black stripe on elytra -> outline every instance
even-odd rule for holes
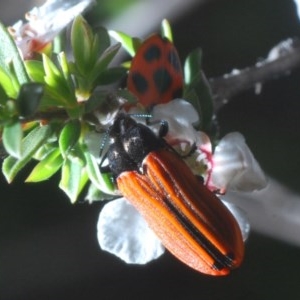
[[[189,219],[178,210],[170,200],[166,198],[165,203],[169,209],[175,216],[178,221],[188,232],[201,246],[215,261],[211,268],[217,270],[221,270],[227,267],[230,268],[232,267],[232,263],[233,255],[229,254],[230,255],[224,255],[205,237],[195,226]]]

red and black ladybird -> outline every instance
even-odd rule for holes
[[[157,34],[150,37],[143,42],[132,61],[128,76],[127,85],[128,89],[138,98],[139,102],[146,107],[150,107],[156,104],[166,103],[173,99],[181,97],[183,88],[183,75],[180,60],[176,49],[173,44],[166,38]]]
[[[111,142],[107,155],[110,168],[116,180],[118,188],[125,198],[129,200],[143,216],[166,248],[180,260],[197,271],[214,276],[225,275],[241,264],[244,254],[244,245],[241,232],[238,223],[229,211],[217,197],[203,185],[181,158],[165,141],[162,137],[157,137],[148,127],[133,120],[129,115],[119,114],[109,130],[109,134]]]

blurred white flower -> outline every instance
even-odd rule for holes
[[[63,29],[78,15],[84,12],[91,4],[96,2],[93,0],[47,0],[45,4],[39,7],[35,7],[25,15],[28,22],[19,21],[8,29],[14,38],[19,49],[22,54],[24,59],[30,58],[34,52],[38,52],[45,48],[49,42],[51,42],[56,35]]]
[[[300,18],[300,0],[294,0],[296,7],[299,20]]]

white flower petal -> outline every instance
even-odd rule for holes
[[[236,219],[241,230],[242,236],[244,241],[246,241],[248,238],[250,231],[250,224],[247,216],[245,212],[241,209],[235,205],[226,201],[223,201],[222,199],[223,204],[228,208],[235,218]]]
[[[159,104],[154,107],[152,112],[153,116],[153,121],[158,120],[165,120],[168,124],[168,136],[172,139],[183,140],[191,142],[189,143],[194,143],[196,138],[196,132],[193,126],[199,122],[199,117],[197,112],[192,105],[188,102],[182,99],[175,99],[166,104]]]
[[[187,122],[191,124],[197,124],[199,121],[199,117],[197,112],[193,106],[188,102],[183,99],[175,99],[165,104],[159,104],[153,107],[153,117],[159,119],[167,118],[170,119],[175,119],[180,123],[184,124]]]
[[[159,240],[154,233],[148,226],[144,219],[130,203],[125,198],[121,198],[108,203],[104,206],[100,214],[97,227],[98,227],[98,240],[101,248],[117,256],[129,264],[145,264],[152,260],[156,259],[164,253],[164,248]]]
[[[246,144],[243,136],[236,132],[225,135],[216,148],[214,153],[213,160],[212,183],[218,188],[222,190],[229,188],[233,190],[252,191],[256,189],[260,189],[265,187],[267,183],[266,178],[257,161]]]
[[[201,131],[198,131],[196,135],[196,144],[197,148],[203,150],[201,151],[205,151],[207,154],[211,154],[212,152],[212,147],[210,139],[207,134]]]
[[[39,7],[35,7],[25,15],[29,22],[24,23],[21,21],[12,26],[13,35],[18,47],[25,58],[30,57],[32,51],[40,50],[48,43],[79,14],[83,13],[87,8],[95,2],[94,0],[49,0]]]

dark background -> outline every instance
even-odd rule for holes
[[[63,299],[229,299],[299,299],[300,295],[300,248],[271,239],[256,232],[252,233],[247,243],[245,263],[241,267],[226,278],[212,278],[197,273],[182,264],[168,254],[146,266],[128,266],[115,257],[100,251],[96,236],[96,224],[102,204],[81,204],[71,205],[65,195],[56,188],[58,177],[44,184],[31,185],[22,183],[26,174],[21,174],[15,183],[8,185],[1,176],[0,217],[0,300]],[[192,12],[181,17],[173,25],[175,42],[183,59],[192,48],[201,46],[204,52],[204,68],[208,77],[214,77],[231,71],[232,68],[242,68],[253,64],[260,58],[266,56],[270,48],[281,40],[291,37],[299,36],[299,23],[297,19],[293,1],[273,0],[219,0],[193,8]],[[299,192],[300,108],[299,100],[300,92],[300,71],[293,71],[289,76],[278,79],[264,85],[261,95],[255,95],[254,90],[247,91],[237,97],[218,114],[222,132],[239,131],[244,134],[250,147],[266,172],[295,190]],[[150,12],[145,12],[146,16],[151,17]]]

